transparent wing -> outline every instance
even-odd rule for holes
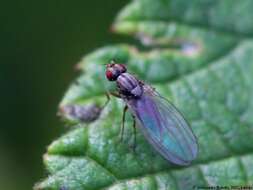
[[[168,160],[176,164],[181,165],[187,165],[196,158],[198,150],[197,140],[190,127],[182,115],[171,103],[161,96],[156,92],[148,88],[148,90],[144,88],[144,94],[140,99],[132,100],[127,101],[128,106],[132,112],[136,117],[139,126],[147,139],[152,146],[161,154]]]

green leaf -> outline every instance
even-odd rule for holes
[[[253,184],[253,84],[253,41],[251,37],[253,33],[252,16],[253,0],[234,1],[228,0],[194,0],[190,1],[180,0],[134,0],[121,11],[113,25],[114,31],[120,33],[137,37],[141,43],[138,48],[127,44],[120,44],[103,47],[84,57],[78,66],[82,72],[78,78],[70,87],[60,104],[61,106],[95,104],[102,106],[106,102],[105,90],[116,88],[104,78],[105,64],[112,60],[126,64],[130,72],[153,86],[165,97],[175,104],[183,113],[190,123],[199,143],[199,156],[189,167],[181,167],[170,164],[151,148],[141,133],[137,130],[137,147],[135,152],[132,151],[133,137],[131,114],[127,114],[126,128],[123,143],[119,140],[122,112],[124,102],[113,97],[102,111],[98,119],[90,124],[79,123],[66,134],[52,143],[44,157],[44,163],[49,173],[49,177],[37,184],[34,189],[46,189],[91,190],[104,189],[110,190],[123,189],[167,189],[184,190],[199,186],[215,185],[213,186],[248,185]]]

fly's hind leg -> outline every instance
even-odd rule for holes
[[[128,108],[128,107],[126,104],[123,110],[122,122],[121,131],[120,141],[122,142],[123,141],[123,137],[125,124],[125,115]]]

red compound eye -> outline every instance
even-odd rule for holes
[[[108,80],[111,81],[116,81],[118,77],[119,76],[123,73],[126,72],[126,67],[122,64],[117,64],[111,63],[113,64],[107,64],[106,67],[106,73],[105,73]]]
[[[113,81],[114,76],[113,78],[113,74],[109,69],[108,71],[107,69],[106,74],[107,79],[111,81],[112,79]]]

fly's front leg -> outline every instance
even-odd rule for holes
[[[121,98],[120,94],[116,92],[108,92],[107,90],[106,95],[107,99],[103,107],[104,108],[109,102],[111,98],[110,99],[110,95],[114,96],[118,98]]]
[[[121,131],[121,135],[120,140],[123,141],[124,128],[125,124],[125,115],[128,108],[128,107],[126,104],[123,111],[122,122]]]
[[[121,98],[120,94],[116,92],[109,92],[109,94],[118,98]]]

